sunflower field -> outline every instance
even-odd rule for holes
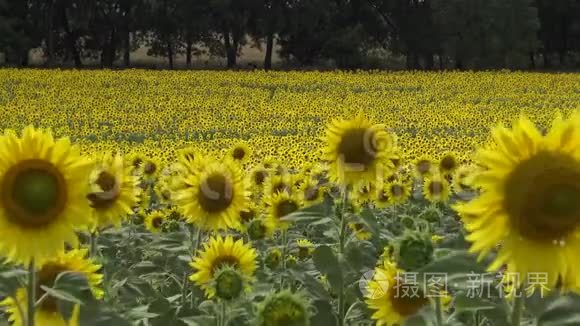
[[[0,325],[274,326],[361,325],[580,325],[580,75],[512,72],[337,72],[113,71],[1,70],[0,75],[0,298]]]

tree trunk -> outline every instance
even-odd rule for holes
[[[191,67],[192,61],[192,41],[191,36],[188,31],[188,34],[186,38],[186,65],[187,67]]]
[[[551,66],[551,62],[549,57],[549,53],[546,51],[545,51],[542,53],[543,61],[544,68],[550,68]]]
[[[231,68],[235,67],[236,63],[236,51],[233,44],[230,36],[230,32],[226,29],[225,31],[224,29],[224,43],[226,52],[227,62],[227,68]]]
[[[267,36],[266,49],[264,64],[264,69],[266,70],[270,70],[272,66],[272,57],[274,40],[274,36],[272,31],[271,30]]]
[[[49,68],[54,65],[54,35],[53,28],[54,6],[54,0],[49,0],[48,8],[47,13],[47,43],[46,64]]]
[[[534,69],[536,68],[535,55],[535,54],[532,50],[529,54],[530,62],[530,69]]]
[[[425,56],[425,68],[428,70],[433,70],[435,65],[434,62],[433,53],[426,53]]]
[[[21,51],[19,55],[19,65],[22,67],[28,67],[29,65],[29,53],[30,49],[26,48],[25,49],[21,49]]]
[[[439,68],[440,70],[444,70],[443,54],[441,53],[439,53],[438,56],[438,60]]]
[[[131,67],[130,66],[130,54],[131,48],[130,37],[130,33],[127,29],[125,32],[124,30],[124,51],[123,58],[124,66],[127,68]]]
[[[167,44],[167,52],[169,67],[171,70],[174,69],[174,56],[173,52],[172,43],[170,39],[168,39]]]
[[[66,9],[63,4],[61,7],[62,22],[65,32],[65,42],[68,49],[73,58],[75,67],[79,68],[83,65],[78,51],[76,47],[76,35],[71,31],[67,14]]]
[[[116,54],[116,44],[117,46],[116,37],[116,31],[114,27],[111,30],[108,51],[106,58],[107,58],[106,66],[109,68],[113,68],[114,63]]]
[[[463,70],[464,67],[462,58],[460,57],[456,57],[455,61],[456,67],[456,69],[461,70]]]

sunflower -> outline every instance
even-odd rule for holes
[[[273,293],[267,296],[258,306],[257,319],[253,324],[257,326],[310,326],[310,317],[311,313],[310,302],[303,293],[293,293],[289,290],[282,290],[281,292]]]
[[[373,199],[374,205],[378,208],[385,208],[391,205],[393,203],[392,202],[389,191],[389,184],[388,183],[384,184],[379,188],[377,188],[374,192],[375,196]]]
[[[204,229],[211,229],[215,230],[231,228],[240,229],[240,212],[246,208],[248,203],[249,192],[243,179],[241,171],[238,165],[229,160],[221,162],[215,161],[204,163],[199,173],[184,175],[185,187],[174,193],[175,204],[179,207],[188,221]]]
[[[481,187],[481,195],[468,203],[455,206],[470,233],[466,239],[472,242],[471,251],[478,252],[483,257],[501,243],[498,253],[489,270],[496,270],[507,264],[507,271],[526,276],[532,273],[544,273],[547,277],[546,286],[550,288],[560,285],[570,288],[577,288],[580,284],[580,267],[575,264],[580,250],[580,113],[567,120],[557,117],[547,135],[543,136],[529,120],[522,118],[515,123],[512,129],[497,126],[492,133],[494,145],[480,148],[476,157],[480,165],[487,167],[486,171],[478,173],[474,179],[474,185]],[[520,281],[525,282],[526,278],[522,277]]]
[[[325,191],[324,187],[320,186],[317,181],[309,177],[308,177],[299,185],[298,193],[302,202],[303,206],[313,206],[322,203],[324,200],[324,191]]]
[[[237,270],[247,281],[251,281],[257,266],[256,260],[257,258],[257,253],[249,244],[245,244],[242,239],[235,241],[232,236],[227,236],[225,239],[219,235],[210,239],[208,243],[204,243],[202,252],[201,250],[198,256],[194,258],[190,265],[194,270],[194,274],[190,275],[190,280],[199,286],[204,290],[207,297],[211,298],[215,296],[216,290],[212,283],[217,272],[223,267],[228,266]],[[248,284],[246,281],[246,290],[249,290]]]
[[[412,186],[409,181],[408,183],[398,179],[386,185],[387,191],[387,195],[393,204],[399,204],[407,202],[411,194],[412,190]]]
[[[359,240],[368,240],[372,238],[372,234],[367,228],[364,223],[360,222],[351,222],[347,224],[350,230],[354,233],[355,237]]]
[[[161,162],[158,158],[152,157],[147,159],[142,163],[141,168],[142,175],[144,180],[151,181],[152,181],[156,180],[162,170],[161,166]]]
[[[266,218],[266,224],[269,230],[280,229],[285,230],[290,226],[290,222],[280,220],[284,217],[296,211],[301,207],[300,202],[295,196],[292,196],[285,192],[281,192],[283,193],[278,193],[266,199],[268,214]]]
[[[311,256],[313,251],[314,251],[314,244],[310,241],[307,239],[298,239],[296,245],[297,243],[298,252],[297,254],[299,258],[304,259],[305,259]]]
[[[103,226],[114,225],[118,227],[121,223],[128,215],[133,213],[133,207],[138,203],[141,190],[138,186],[140,180],[130,172],[132,171],[132,165],[125,165],[122,156],[109,153],[103,153],[97,160],[89,179],[90,187],[91,192],[86,196],[89,200],[94,221],[96,227]]]
[[[248,161],[251,155],[251,149],[246,142],[238,141],[240,142],[238,142],[232,146],[228,152],[228,156],[235,161],[242,163],[244,163]]]
[[[459,166],[459,161],[456,154],[452,152],[448,152],[443,155],[439,161],[439,163],[438,168],[440,173],[444,175],[449,175],[453,173]]]
[[[256,166],[251,170],[249,177],[250,177],[250,184],[255,187],[257,188],[261,188],[265,183],[268,178],[270,171],[261,164]]]
[[[439,174],[433,174],[424,180],[423,187],[423,194],[425,198],[431,202],[444,202],[448,201],[450,193],[450,187],[448,181],[444,177]]]
[[[164,213],[166,212],[158,211],[154,211],[146,215],[144,223],[147,230],[148,230],[153,233],[157,233],[161,231],[164,223],[166,221],[167,217],[168,216]]]
[[[375,312],[370,317],[376,321],[376,325],[396,325],[403,324],[406,319],[415,315],[424,307],[430,304],[428,297],[420,288],[415,293],[415,289],[421,286],[405,284],[401,276],[405,273],[397,268],[395,264],[388,260],[385,260],[382,265],[375,268],[375,272],[372,279],[368,282],[365,296],[368,307]],[[409,287],[413,287],[413,295],[406,292]]]
[[[96,264],[91,260],[86,258],[89,250],[83,249],[66,252],[62,252],[45,261],[37,270],[37,283],[36,295],[38,300],[46,293],[40,286],[53,287],[56,280],[59,275],[64,272],[72,272],[81,274],[86,277],[88,284],[93,295],[97,299],[101,299],[104,293],[101,287],[103,276],[97,272],[101,269],[101,266]],[[73,310],[73,314],[70,321],[66,322],[60,312],[57,300],[51,296],[42,301],[42,303],[36,307],[35,314],[35,321],[37,325],[55,326],[66,325],[79,325],[80,308],[77,304]],[[21,288],[16,291],[16,301],[12,298],[8,298],[0,302],[0,306],[5,307],[10,322],[17,326],[25,325],[25,321],[22,320],[19,312],[18,305],[23,309],[25,315],[27,310],[27,288]]]
[[[0,253],[13,262],[27,264],[33,258],[39,263],[63,250],[65,242],[75,245],[78,240],[74,230],[89,226],[91,222],[88,203],[85,197],[88,191],[88,183],[86,177],[91,171],[91,161],[80,156],[79,149],[66,138],[54,140],[50,131],[37,130],[32,127],[25,127],[21,139],[11,130],[0,136],[0,184],[2,196],[0,196]]]
[[[424,155],[416,159],[414,163],[415,169],[416,174],[418,178],[423,178],[427,177],[431,175],[434,169],[433,164],[433,160],[428,156]]]
[[[145,159],[144,155],[138,152],[133,152],[135,153],[130,153],[127,158],[132,168],[132,172],[134,173],[137,171],[139,171]]]
[[[350,120],[336,120],[329,124],[326,131],[325,146],[322,159],[329,162],[329,175],[332,181],[336,182],[343,185],[349,185],[359,181],[375,181],[377,172],[383,173],[383,169],[388,170],[392,169],[392,164],[388,159],[392,146],[393,137],[386,131],[382,125],[374,125],[368,120],[361,115],[358,116]]]
[[[477,171],[475,166],[471,165],[462,165],[454,172],[453,182],[453,186],[454,192],[459,194],[464,192],[473,190],[472,186],[473,178]]]
[[[270,197],[275,194],[283,192],[290,194],[294,193],[296,187],[295,182],[293,175],[288,173],[284,173],[280,175],[272,175],[267,178],[264,184],[264,197]]]

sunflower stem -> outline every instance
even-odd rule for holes
[[[227,325],[226,314],[226,302],[225,300],[221,300],[220,307],[220,312],[219,325],[221,326],[225,326]]]
[[[28,269],[27,297],[27,317],[26,322],[27,320],[26,326],[35,326],[35,315],[36,293],[36,277],[35,264],[34,259],[31,259]]]
[[[286,273],[286,264],[287,244],[287,230],[283,230],[281,236],[282,240],[282,269],[280,285],[281,289],[283,289],[285,277],[284,276]]]
[[[441,298],[438,295],[435,299],[435,307],[436,321],[436,325],[439,326],[443,326],[443,315]]]
[[[519,326],[521,323],[521,318],[523,310],[525,298],[520,288],[516,293],[512,310],[511,322],[512,326]]]
[[[197,228],[194,233],[194,229],[193,225],[189,225],[190,235],[190,242],[192,255],[192,259],[196,257],[199,248],[201,243],[202,233],[201,228]],[[189,304],[192,309],[194,306],[195,297],[194,294],[195,290],[195,286],[192,282],[191,287],[190,295],[190,300]],[[184,290],[186,296],[187,296],[187,286],[186,288],[187,277],[185,278],[184,287],[186,290]],[[194,235],[195,232],[195,237]]]
[[[91,258],[95,258],[98,254],[98,235],[96,231],[91,231],[89,235],[89,242],[90,240],[89,247],[89,255]]]
[[[340,217],[340,222],[339,245],[339,259],[341,259],[343,255],[345,245],[346,235],[346,225],[347,227],[345,210],[347,205],[348,196],[347,195],[347,190],[345,187],[342,192],[342,206],[339,211]],[[343,326],[345,317],[345,298],[344,287],[341,287],[338,294],[338,315],[337,322],[338,326]]]

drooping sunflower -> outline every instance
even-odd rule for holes
[[[265,221],[268,229],[273,230],[277,229],[286,230],[290,226],[290,222],[280,220],[284,217],[298,210],[301,206],[299,199],[285,192],[281,192],[273,195],[267,198],[266,201],[268,213]]]
[[[91,260],[86,258],[89,250],[83,249],[66,252],[62,252],[45,261],[37,270],[37,287],[36,292],[37,300],[41,298],[46,291],[40,286],[53,287],[56,280],[59,275],[64,272],[68,272],[79,273],[86,277],[87,281],[93,295],[97,299],[101,299],[104,294],[101,285],[103,278],[102,274],[97,273],[102,268]],[[79,325],[80,308],[78,305],[74,307],[71,319],[67,323],[62,316],[56,299],[52,297],[48,297],[43,300],[41,304],[36,307],[35,314],[35,321],[37,325],[55,326],[68,325]],[[27,310],[27,288],[21,288],[16,291],[16,301],[12,298],[8,298],[0,302],[0,306],[5,307],[9,320],[15,326],[21,326],[27,324],[21,318],[18,307],[18,305],[23,309],[25,314]]]
[[[161,231],[164,223],[168,217],[165,212],[157,210],[157,211],[150,212],[150,213],[146,215],[144,223],[146,229],[153,233],[157,233]]]
[[[430,176],[424,180],[423,187],[423,194],[426,199],[431,202],[447,202],[449,198],[450,192],[450,188],[449,183],[444,177],[437,173]]]
[[[393,147],[393,138],[385,129],[383,125],[375,125],[360,114],[353,119],[349,120],[335,120],[327,126],[325,141],[325,147],[321,158],[329,162],[329,175],[332,181],[343,185],[350,185],[359,181],[375,181],[377,172],[382,173],[392,169],[392,162],[388,160],[389,155]]]
[[[440,158],[438,168],[440,173],[444,175],[449,175],[453,173],[459,166],[460,164],[456,154],[452,152],[447,152]]]
[[[282,290],[281,292],[273,293],[267,296],[263,302],[258,306],[257,319],[254,323],[255,326],[310,326],[310,304],[304,293],[293,293],[289,290]]]
[[[20,138],[10,130],[0,137],[0,185],[1,189],[0,204],[0,254],[13,262],[27,264],[33,258],[39,263],[63,250],[65,242],[75,245],[78,240],[75,233],[76,229],[88,227],[92,221],[86,196],[88,192],[87,176],[91,169],[91,162],[80,155],[78,147],[72,146],[68,138],[54,140],[50,131],[39,130],[26,126]]]
[[[176,204],[188,221],[202,228],[215,230],[231,228],[240,229],[240,212],[246,208],[248,204],[249,191],[247,185],[244,181],[239,165],[228,160],[222,162],[214,161],[203,164],[199,173],[189,174],[184,176],[185,187],[175,192],[173,196]]]
[[[190,276],[190,280],[202,288],[208,298],[214,297],[216,292],[213,282],[217,272],[226,265],[237,270],[246,280],[246,290],[249,290],[249,283],[253,278],[254,273],[257,267],[257,253],[249,244],[245,244],[242,239],[235,241],[232,236],[223,237],[219,235],[210,239],[208,243],[204,243],[203,248],[190,264],[195,273]]]
[[[235,161],[239,162],[240,163],[244,163],[248,161],[251,155],[251,149],[247,143],[245,142],[239,141],[232,146],[228,152],[228,156]]]
[[[373,277],[367,284],[367,290],[365,294],[367,306],[374,311],[371,317],[375,320],[377,326],[401,325],[404,321],[418,313],[420,309],[430,304],[428,297],[420,288],[416,293],[411,294],[403,292],[405,288],[413,286],[405,284],[402,276],[404,272],[397,268],[395,264],[388,260],[384,260],[383,264],[376,267]]]
[[[113,225],[118,227],[124,221],[127,216],[133,212],[133,207],[138,203],[141,191],[139,184],[139,177],[132,175],[132,166],[125,164],[122,156],[118,154],[114,156],[111,152],[103,154],[97,158],[96,163],[89,178],[90,188],[90,192],[87,196],[92,208],[91,212],[96,227]]]
[[[530,273],[543,273],[547,278],[546,286],[552,288],[557,285],[576,289],[580,284],[580,267],[576,265],[580,244],[580,114],[576,114],[567,120],[557,117],[546,136],[542,136],[532,122],[525,118],[516,121],[511,129],[500,126],[492,131],[494,145],[480,148],[476,157],[479,164],[488,168],[475,176],[474,185],[481,187],[481,194],[469,203],[456,206],[469,233],[467,239],[472,242],[471,251],[480,253],[482,257],[501,243],[498,253],[489,270],[496,270],[507,264],[507,272],[520,273],[522,283]]]

